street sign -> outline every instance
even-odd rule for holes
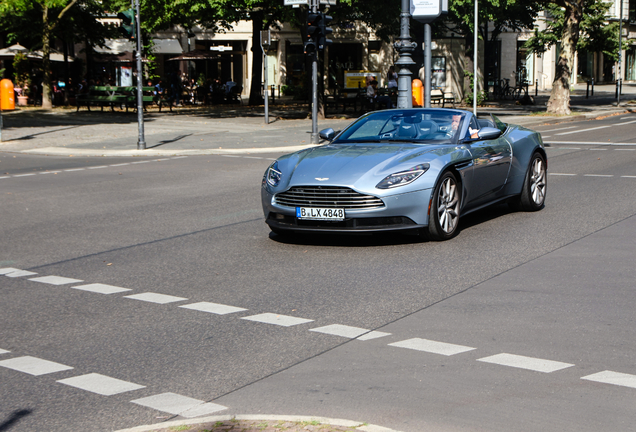
[[[410,8],[411,16],[416,20],[423,23],[431,23],[441,15],[448,13],[448,0],[410,0]]]
[[[310,5],[309,0],[284,0],[284,4],[285,6],[306,5]],[[320,4],[323,5],[335,5],[337,4],[337,0],[320,0]]]

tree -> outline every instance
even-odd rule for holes
[[[570,83],[576,50],[585,50],[591,52],[602,52],[611,59],[617,59],[618,43],[618,25],[614,23],[607,25],[607,16],[610,5],[605,3],[601,0],[555,0],[547,9],[549,19],[546,31],[540,32],[536,29],[534,35],[526,44],[533,52],[541,54],[560,41],[561,45],[561,50],[557,61],[555,75],[550,98],[548,102],[547,111],[559,115],[567,115],[571,113],[570,106]]]
[[[503,31],[519,31],[533,29],[535,20],[547,0],[539,0],[530,2],[519,0],[487,0],[479,2],[479,20],[478,37],[485,42],[484,59],[488,69],[491,47]],[[465,37],[466,57],[472,65],[474,38],[474,0],[456,0],[449,3],[449,12],[447,17],[434,23],[433,28],[434,34],[454,33]],[[472,70],[472,66],[467,68]]]
[[[5,23],[12,16],[39,13],[41,18],[41,26],[42,36],[41,40],[43,57],[42,62],[43,73],[42,108],[47,109],[52,109],[52,84],[50,56],[51,45],[51,41],[54,36],[54,31],[64,16],[79,0],[4,0],[0,5],[0,16]],[[34,27],[34,23],[31,23],[28,28],[30,32]]]

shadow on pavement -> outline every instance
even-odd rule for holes
[[[12,413],[8,418],[0,423],[0,431],[8,431],[11,427],[16,425],[22,418],[27,416],[33,413],[33,411],[29,409],[20,409],[22,410],[17,410]]]

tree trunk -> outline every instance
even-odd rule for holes
[[[263,27],[263,15],[262,11],[256,11],[251,14],[252,22],[252,77],[249,100],[249,105],[264,105],[264,100],[261,91],[262,83],[263,53],[260,43],[261,37],[260,33]]]
[[[565,10],[565,18],[562,37],[561,38],[561,51],[556,66],[555,77],[552,88],[551,95],[547,107],[547,112],[559,115],[568,115],[571,113],[570,106],[570,81],[572,73],[575,53],[580,33],[580,25],[582,18],[584,0],[572,0],[564,2]]]
[[[52,109],[52,90],[50,56],[50,45],[51,29],[48,18],[48,7],[45,3],[43,6],[43,45],[42,49],[43,55],[43,61],[42,65],[43,69],[42,96],[42,103],[41,107],[44,109]]]

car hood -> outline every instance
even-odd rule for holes
[[[419,164],[432,161],[456,150],[455,145],[437,145],[391,143],[393,144],[331,144],[317,147],[292,154],[279,161],[279,167],[287,181],[285,188],[300,185],[333,185],[355,187],[362,189],[373,187],[386,176],[400,171],[407,170]]]

